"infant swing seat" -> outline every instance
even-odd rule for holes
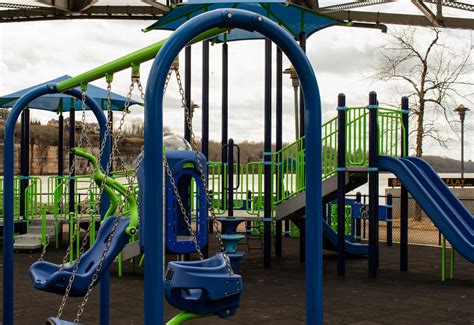
[[[235,314],[240,302],[240,296],[243,289],[243,283],[240,275],[230,274],[227,268],[224,255],[221,253],[210,258],[198,261],[184,262],[169,262],[167,268],[164,281],[165,295],[169,304],[178,309],[191,313],[200,315],[211,314],[217,314],[219,317],[224,318]]]

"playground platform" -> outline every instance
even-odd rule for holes
[[[409,246],[409,272],[403,273],[398,270],[399,246],[386,247],[382,242],[380,248],[380,267],[377,279],[367,279],[367,258],[347,259],[346,275],[343,279],[336,276],[337,259],[335,253],[325,252],[324,261],[324,299],[325,323],[330,324],[472,324],[474,320],[474,310],[471,305],[474,298],[474,266],[458,255],[456,259],[454,280],[440,281],[441,249],[436,247]],[[298,262],[298,238],[283,238],[284,257],[274,258],[272,269],[263,269],[262,252],[253,250],[247,254],[238,273],[244,276],[244,291],[240,308],[236,316],[225,320],[211,318],[198,320],[188,323],[193,324],[298,324],[305,324],[305,279],[304,265]],[[15,253],[15,324],[42,324],[48,316],[55,316],[62,297],[33,289],[28,276],[28,266],[37,259],[38,253]],[[129,263],[124,263],[124,277],[118,278],[115,264],[112,269],[111,284],[111,324],[143,324],[142,310],[143,302],[143,270],[133,271]],[[86,309],[83,319],[84,324],[98,324],[98,290],[95,290]],[[64,319],[72,319],[81,298],[70,298]],[[57,250],[53,248],[49,249],[48,260],[58,262],[64,254],[64,247]],[[167,305],[164,312],[168,320],[177,312]],[[246,252],[246,246],[242,245],[238,248]]]

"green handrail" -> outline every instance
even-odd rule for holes
[[[134,195],[129,195],[126,187],[118,182],[114,179],[105,175],[102,170],[98,165],[97,159],[90,153],[81,148],[75,148],[74,153],[79,156],[88,159],[91,163],[96,171],[94,177],[94,178],[99,187],[105,182],[104,191],[110,200],[110,206],[106,214],[105,218],[112,214],[116,211],[118,204],[118,199],[112,189],[114,189],[120,193],[123,197],[127,198],[128,208],[129,206],[130,223],[127,229],[127,234],[131,236],[137,233],[138,221],[138,206]]]

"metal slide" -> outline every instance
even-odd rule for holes
[[[386,156],[379,157],[379,166],[380,170],[390,171],[395,174],[408,191],[442,233],[458,252],[470,262],[474,264],[474,220],[473,216],[462,204],[427,163],[415,158],[404,158],[400,159]]]

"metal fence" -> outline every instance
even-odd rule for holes
[[[413,245],[417,245],[440,246],[442,235],[436,226],[420,207],[413,198],[409,198],[409,204],[408,209],[409,213],[408,228],[408,244]],[[392,233],[393,243],[400,243],[400,197],[393,196],[393,212]],[[379,224],[379,240],[383,242],[387,240],[387,223],[381,221]],[[469,211],[474,214],[474,198],[464,198],[460,200]],[[368,231],[369,225],[368,220],[362,220],[361,230],[362,240],[368,240]],[[379,196],[379,204],[385,204],[386,200],[386,196]],[[368,203],[368,195],[362,195],[362,202]]]

